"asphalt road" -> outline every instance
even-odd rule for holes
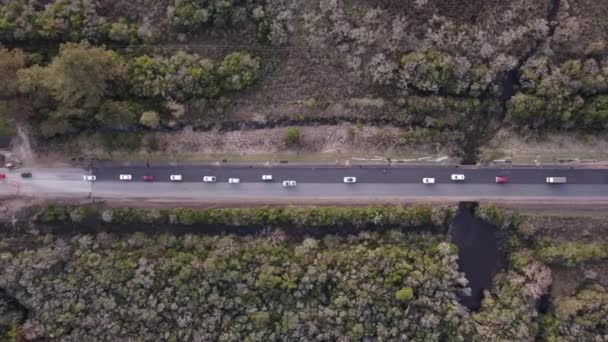
[[[355,201],[359,203],[379,201],[408,200],[445,200],[450,201],[499,200],[573,203],[608,202],[608,170],[596,169],[540,168],[502,168],[390,167],[344,167],[259,167],[161,166],[148,168],[144,166],[131,167],[110,166],[93,168],[88,170],[76,168],[64,169],[24,169],[12,171],[0,170],[7,175],[7,179],[0,182],[0,196],[21,195],[40,198],[67,198],[128,199],[155,201],[166,201],[178,203],[189,201],[212,203],[313,203],[325,200],[344,202]],[[546,176],[564,176],[568,178],[568,184],[555,185],[545,184]],[[456,183],[449,180],[452,172],[466,175],[466,182]],[[297,180],[298,184],[295,188],[284,188],[280,182],[287,179]],[[203,183],[201,178],[206,175],[216,175],[218,182],[213,184]],[[359,184],[342,184],[343,176],[356,176]],[[184,182],[169,182],[170,174],[183,174]],[[423,177],[435,177],[437,183],[433,185],[420,184]],[[510,181],[506,184],[495,184],[495,176],[507,176]],[[133,181],[119,181],[119,174],[128,173],[133,175]],[[262,174],[272,174],[275,181],[267,183],[261,181]],[[98,179],[94,182],[83,181],[84,174],[94,174]],[[144,182],[139,178],[144,175],[154,175],[155,182]],[[19,172],[32,171],[33,177],[29,179],[22,179]],[[242,184],[227,184],[229,177],[241,178]]]
[[[182,175],[184,182],[202,182],[204,176],[217,176],[217,183],[227,183],[229,178],[239,178],[242,183],[260,183],[262,175],[272,174],[275,182],[280,182],[284,180],[296,180],[298,184],[307,183],[326,184],[341,183],[346,176],[352,176],[357,178],[358,183],[367,184],[390,184],[421,183],[422,179],[426,177],[435,178],[436,184],[451,183],[451,174],[465,174],[465,184],[486,184],[495,183],[495,177],[499,176],[508,177],[510,184],[544,184],[547,176],[563,176],[568,178],[568,184],[608,184],[608,170],[598,169],[540,168],[467,168],[445,167],[304,167],[281,166],[277,167],[256,167],[194,166],[190,165],[178,166],[169,166],[165,165],[151,167],[141,166],[116,166],[94,167],[91,173],[96,175],[98,181],[119,181],[119,174],[131,174],[134,181],[141,181],[142,176],[149,175],[154,176],[154,182],[170,182],[169,175]]]

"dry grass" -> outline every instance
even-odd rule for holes
[[[287,128],[281,128],[224,132],[213,131],[203,132],[186,129],[178,132],[149,134],[143,139],[144,143],[141,149],[133,151],[117,151],[108,154],[99,143],[88,136],[75,139],[64,145],[64,151],[74,158],[103,158],[141,160],[177,160],[206,161],[227,159],[233,161],[276,161],[280,160],[319,161],[328,161],[349,160],[356,158],[390,157],[394,159],[404,159],[446,156],[447,152],[432,146],[421,146],[415,143],[407,145],[402,142],[402,130],[394,127],[374,127],[343,124],[335,126],[322,126],[298,127],[301,136],[299,146],[287,148],[284,141]],[[38,157],[50,162],[58,155],[49,154]],[[161,149],[152,152],[149,147],[153,140]]]
[[[482,154],[494,157],[489,159],[500,159],[509,158],[515,163],[531,163],[535,161],[544,162],[555,162],[561,159],[594,159],[600,162],[608,162],[608,134],[586,135],[575,133],[560,133],[548,134],[540,138],[531,136],[523,136],[507,130],[504,130],[499,132],[489,144],[483,148]]]

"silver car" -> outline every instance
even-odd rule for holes
[[[283,186],[286,187],[295,187],[297,184],[295,180],[286,180],[282,182]]]
[[[451,176],[451,180],[454,181],[464,181],[465,179],[465,175],[463,174],[452,174]]]

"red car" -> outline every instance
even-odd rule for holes
[[[508,182],[508,178],[506,177],[496,177],[495,180],[495,182],[499,184],[503,184]]]
[[[6,179],[6,175],[2,173],[0,173],[0,180],[2,180]]]
[[[153,176],[149,175],[146,175],[142,177],[142,180],[148,182],[154,181],[152,180],[154,179]]]

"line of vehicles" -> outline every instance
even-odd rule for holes
[[[566,177],[546,177],[546,183],[551,184],[563,184],[567,183]],[[451,174],[450,179],[454,182],[465,182],[465,174]],[[357,183],[357,177],[348,176],[343,178],[343,183],[350,184]],[[294,180],[284,180],[281,184],[285,187],[295,187],[298,183]],[[495,179],[495,183],[500,184],[504,184],[509,182],[509,178],[502,176],[497,176]],[[170,181],[177,182],[183,181],[183,176],[179,174],[172,174],[169,178]],[[119,174],[119,180],[124,181],[132,181],[134,177],[130,174]],[[208,183],[215,183],[217,180],[216,176],[203,176],[203,182]],[[260,177],[263,182],[273,182],[273,175],[269,174],[265,174]],[[422,179],[422,184],[435,184],[435,178],[427,177]],[[145,182],[150,182],[154,181],[154,177],[151,175],[144,175],[141,179]],[[96,181],[96,175],[84,175],[83,178],[86,181]],[[238,184],[241,182],[239,178],[228,178],[228,184]],[[0,179],[2,178],[2,174],[0,174]]]

